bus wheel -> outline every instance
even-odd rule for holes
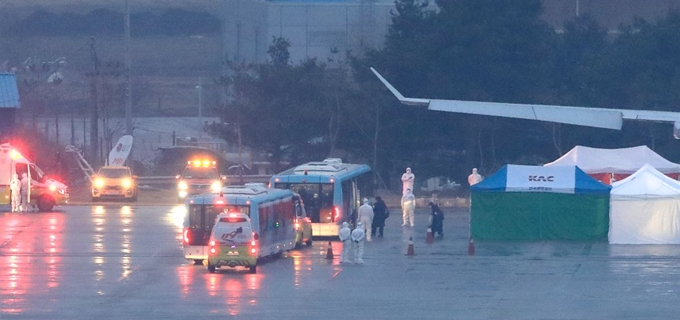
[[[211,273],[215,273],[216,271],[216,266],[212,265],[208,265],[208,267],[207,267],[209,272]]]
[[[49,196],[42,196],[38,198],[37,204],[39,211],[43,212],[50,211],[54,207],[55,201]]]
[[[249,267],[249,273],[253,274],[257,273],[257,266],[251,266],[253,267]]]
[[[194,265],[201,265],[203,261],[202,259],[194,259]]]

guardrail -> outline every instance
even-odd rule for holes
[[[232,185],[248,183],[267,183],[270,181],[271,175],[246,175],[242,176],[236,175],[226,175],[226,185]],[[143,176],[137,178],[138,185],[159,186],[173,186],[177,184],[177,179],[173,176]]]

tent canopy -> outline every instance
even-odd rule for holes
[[[676,173],[680,172],[680,165],[667,160],[644,145],[635,147],[614,149],[604,149],[581,146],[577,146],[558,159],[545,165],[547,167],[570,166],[577,166],[586,173],[591,174],[603,173],[630,174],[635,172],[645,164],[649,164],[662,173]]]
[[[507,165],[493,175],[471,187],[471,233],[476,240],[594,240],[606,238],[608,228],[609,198],[610,187],[595,180],[576,167],[551,167]]]
[[[540,192],[557,193],[580,194],[608,194],[611,188],[595,180],[577,167],[573,166],[557,166],[551,167],[515,165],[506,165],[496,173],[477,184],[471,187],[471,192]]]
[[[636,172],[625,179],[615,182],[612,189],[611,194],[612,199],[621,199],[619,200],[646,198],[663,198],[676,197],[680,198],[680,182],[670,178],[657,170],[649,164],[646,164]]]
[[[611,193],[610,216],[610,223],[608,236],[610,244],[680,244],[680,182],[673,180],[649,165],[644,165],[641,169],[625,179],[615,182]]]

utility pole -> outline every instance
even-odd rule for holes
[[[98,165],[98,148],[99,150],[98,141],[98,121],[99,115],[98,110],[97,79],[99,75],[98,64],[98,60],[95,48],[95,39],[93,36],[90,40],[91,55],[92,63],[91,87],[92,103],[92,107],[90,129],[90,154],[91,160],[94,165]]]
[[[131,99],[130,76],[130,17],[129,0],[125,0],[125,66],[125,96],[126,100],[125,111],[126,122],[125,120],[126,128],[126,135],[132,135],[133,128],[132,127],[132,117],[131,113],[132,107]]]

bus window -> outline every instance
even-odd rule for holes
[[[277,183],[274,188],[288,189],[299,194],[305,206],[307,216],[315,223],[321,222],[322,212],[330,214],[333,210],[333,184],[301,183]]]
[[[205,223],[204,222],[204,215],[202,212],[203,207],[201,206],[196,205],[194,206],[190,206],[189,211],[189,227],[197,228],[202,227],[204,227]]]
[[[222,205],[217,206],[205,206],[210,213],[210,217],[214,220],[218,214],[223,213],[242,213],[249,217],[250,217],[249,206]]]

